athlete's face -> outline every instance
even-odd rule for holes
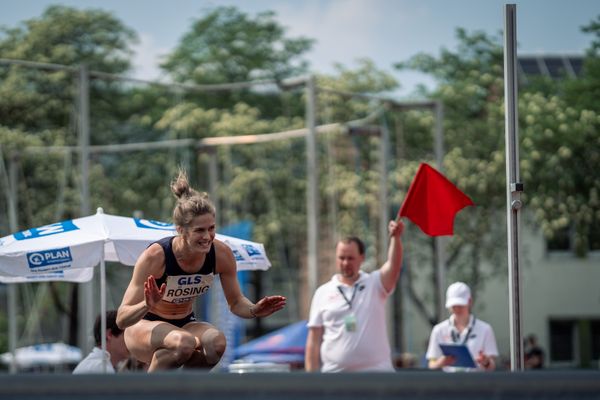
[[[190,225],[185,228],[181,228],[180,233],[184,239],[186,244],[190,249],[191,251],[207,253],[210,249],[216,233],[215,217],[211,214],[204,214],[195,217],[190,224]]]
[[[336,249],[336,264],[338,271],[342,277],[344,283],[352,283],[358,279],[360,268],[364,260],[364,255],[360,254],[357,243],[352,242],[348,243],[338,242]]]

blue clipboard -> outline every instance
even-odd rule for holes
[[[456,367],[471,368],[478,368],[474,361],[466,345],[462,344],[439,344],[440,347],[444,355],[449,356],[453,356],[455,359],[455,363],[452,365]]]

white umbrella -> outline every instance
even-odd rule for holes
[[[60,271],[64,272],[80,268],[90,268],[99,264],[102,260],[119,262],[126,265],[134,265],[138,257],[149,244],[164,237],[176,235],[175,225],[157,221],[104,214],[100,208],[97,213],[90,216],[59,222],[53,224],[31,229],[0,238],[0,280],[4,277],[22,277],[46,275]],[[271,265],[262,244],[218,234],[216,238],[226,243],[233,251],[237,262],[238,270],[267,270]]]
[[[45,344],[39,344],[16,349],[15,353],[16,365],[20,368],[27,368],[35,366],[53,366],[65,364],[74,364],[79,362],[82,358],[82,353],[79,348],[61,343],[49,343]],[[0,361],[5,364],[9,365],[13,363],[13,354],[9,352],[0,355]]]
[[[91,279],[92,268],[100,263],[100,280],[102,333],[102,349],[106,350],[104,333],[106,329],[105,313],[106,309],[105,270],[105,261],[114,261],[133,266],[137,259],[149,244],[164,237],[177,235],[173,224],[150,220],[104,214],[100,207],[97,214],[31,229],[0,238],[0,281],[9,282],[22,282],[50,280],[67,280],[82,281]],[[271,265],[262,244],[218,234],[216,238],[227,244],[233,251],[237,264],[238,270],[267,270]],[[51,279],[54,275],[60,279]],[[68,274],[70,279],[63,279]]]

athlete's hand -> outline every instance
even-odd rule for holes
[[[155,277],[150,275],[144,283],[144,296],[146,305],[150,308],[154,307],[162,298],[166,290],[166,284],[164,283],[158,288]]]
[[[258,301],[255,305],[251,307],[251,314],[255,317],[265,317],[270,315],[284,308],[286,304],[286,297],[277,295],[275,296],[267,296]]]

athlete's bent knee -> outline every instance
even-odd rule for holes
[[[205,352],[206,360],[209,364],[216,365],[219,361],[225,352],[226,348],[226,339],[223,333],[215,329],[216,330],[211,330],[205,333],[202,338],[202,342]]]
[[[173,356],[175,357],[177,363],[182,364],[186,362],[192,355],[196,347],[196,338],[192,335],[186,332],[172,332],[171,336]]]
[[[226,350],[226,346],[227,344],[225,336],[222,332],[220,332],[215,336],[213,340],[213,344],[212,345],[215,352],[219,359],[220,359],[225,352]]]

